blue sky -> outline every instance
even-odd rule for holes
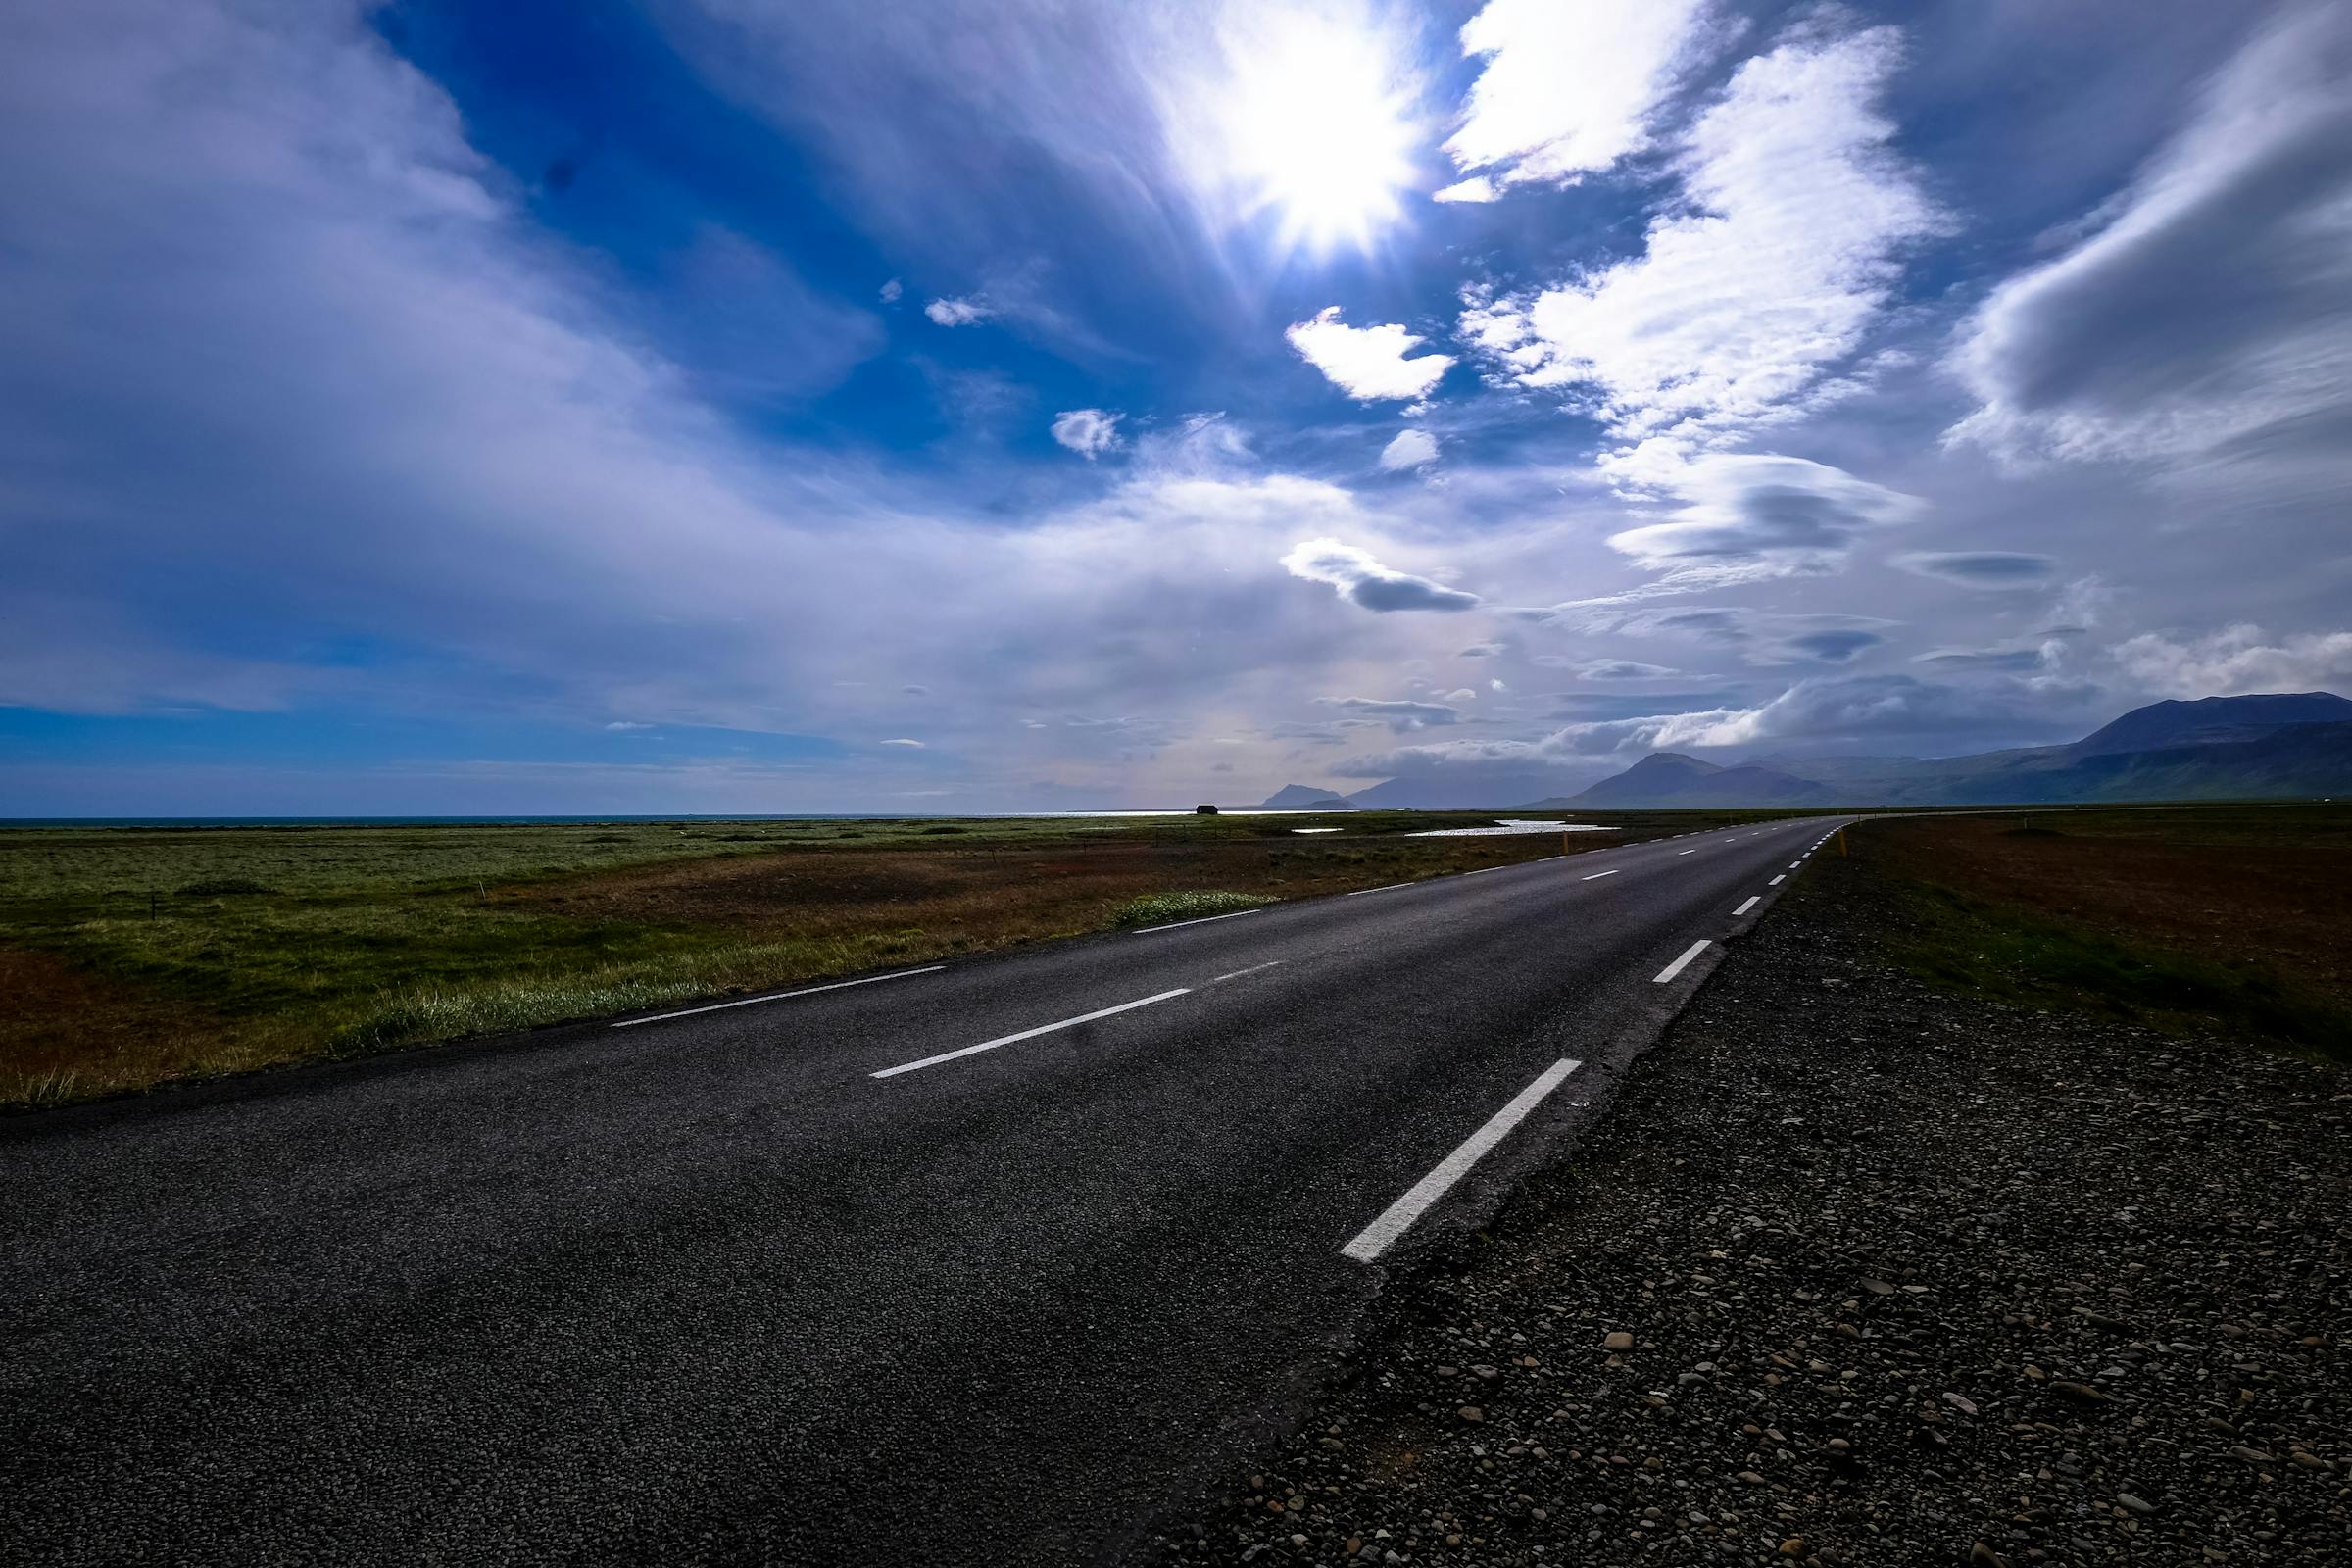
[[[1815,6],[1613,0],[1467,4],[515,0],[509,4],[96,0],[0,12],[0,814],[946,810],[1251,801],[1290,781],[1351,789],[1394,775],[1570,790],[1659,748],[1720,756],[1952,752],[2067,739],[2153,698],[2352,686],[2352,10],[2128,0]]]

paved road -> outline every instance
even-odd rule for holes
[[[1114,1559],[1141,1541],[1155,1511],[1230,1466],[1341,1342],[1381,1272],[1441,1227],[1463,1223],[1566,1129],[1710,964],[1711,946],[1764,913],[1790,864],[1836,823],[1813,818],[1673,839],[1017,954],[676,1016],[581,1027],[0,1124],[0,1561],[57,1563],[525,1562],[1052,1563]]]

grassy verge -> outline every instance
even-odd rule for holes
[[[1150,924],[1548,856],[1561,848],[1556,837],[1416,838],[1421,830],[1491,823],[1486,813],[1373,812],[1312,817],[722,822],[169,829],[0,829],[0,1105],[44,1105],[278,1064],[505,1031],[1104,929]],[[1575,837],[1578,851],[1772,814],[1752,812],[1646,812],[1601,817],[1618,831]]]
[[[1123,927],[1140,927],[1237,912],[1263,906],[1269,900],[1261,896],[1228,891],[1182,891],[1152,895],[1129,901],[1114,912],[1113,923]]]
[[[2083,1010],[2176,1031],[2217,1032],[2335,1060],[2352,1059],[2352,983],[2342,944],[2352,913],[2343,879],[2352,872],[2352,810],[2313,805],[1877,822],[1849,830],[1850,873],[1876,875],[1895,894],[1899,915],[1887,932],[1889,956],[1906,969],[1940,986],[2012,1003]]]

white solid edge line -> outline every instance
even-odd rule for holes
[[[1735,909],[1735,916],[1745,915],[1754,906],[1760,902],[1761,896],[1757,895],[1748,898]]]
[[[1581,1064],[1578,1060],[1563,1058],[1544,1071],[1343,1248],[1343,1254],[1365,1264],[1375,1260]]]
[[[1261,908],[1251,908],[1211,916],[1200,917],[1135,930],[1130,934],[1141,935],[1200,923],[1233,918],[1263,912]]]
[[[1392,884],[1368,889],[1354,890],[1345,896],[1350,897],[1393,890],[1417,885],[1408,881],[1407,883]]]
[[[1154,1004],[1187,994],[1191,988],[1178,988],[1162,993],[916,1060],[872,1072],[869,1077],[883,1079],[918,1070]]]
[[[1623,868],[1614,868],[1609,870],[1585,876],[1580,879],[1586,881],[1598,879],[1611,875],[1617,874]]]
[[[1710,946],[1709,940],[1701,939],[1693,944],[1657,975],[1653,978],[1653,982],[1662,984],[1672,981],[1697,956]]]
[[[1786,879],[1786,873],[1772,877],[1768,886],[1777,886]]]
[[[943,964],[806,988],[784,993],[742,999],[637,1018],[614,1021],[608,1027],[622,1028],[718,1010],[791,999],[828,991],[858,986],[940,971],[945,968]]]

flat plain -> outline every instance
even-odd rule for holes
[[[1415,837],[1425,829],[1491,825],[1494,814],[1387,811],[1311,815],[718,821],[228,827],[30,827],[0,830],[0,980],[13,1002],[0,1026],[0,1106],[55,1104],[310,1059],[349,1056],[982,952],[1019,943],[1504,864],[1561,853],[1559,836]],[[1660,810],[1581,818],[1612,829],[1567,840],[1578,851],[1786,813]]]

